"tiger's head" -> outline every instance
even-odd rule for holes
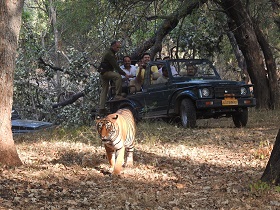
[[[103,142],[105,143],[110,141],[117,135],[118,131],[118,127],[116,123],[116,121],[118,117],[118,115],[114,114],[116,115],[108,115],[107,117],[103,118],[98,117],[96,118],[96,122],[97,130],[102,141]]]

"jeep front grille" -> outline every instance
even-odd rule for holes
[[[234,94],[235,97],[240,97],[240,87],[238,86],[224,86],[222,87],[215,87],[214,90],[215,94],[215,98],[224,98],[224,95],[227,94]]]

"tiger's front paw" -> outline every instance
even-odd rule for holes
[[[112,177],[120,177],[121,175],[121,171],[113,171],[111,174]]]
[[[126,157],[125,167],[132,167],[133,165],[133,156],[132,155],[128,155],[127,159]]]
[[[125,163],[124,166],[125,167],[132,167],[133,165],[133,161],[129,161]]]

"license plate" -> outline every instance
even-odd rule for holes
[[[234,105],[238,105],[238,100],[236,99],[224,99],[226,100],[222,100],[222,105],[225,106]]]

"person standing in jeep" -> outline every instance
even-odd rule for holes
[[[120,50],[121,46],[121,42],[119,41],[113,41],[111,44],[109,49],[105,51],[101,63],[101,69],[103,70],[100,70],[101,89],[99,108],[99,112],[98,110],[99,115],[105,115],[106,113],[105,105],[108,91],[109,89],[109,83],[111,79],[114,83],[116,87],[116,95],[114,99],[115,100],[119,100],[123,98],[121,95],[122,91],[122,79],[121,75],[125,76],[128,80],[129,77],[120,67],[117,62],[117,60],[116,53]]]

